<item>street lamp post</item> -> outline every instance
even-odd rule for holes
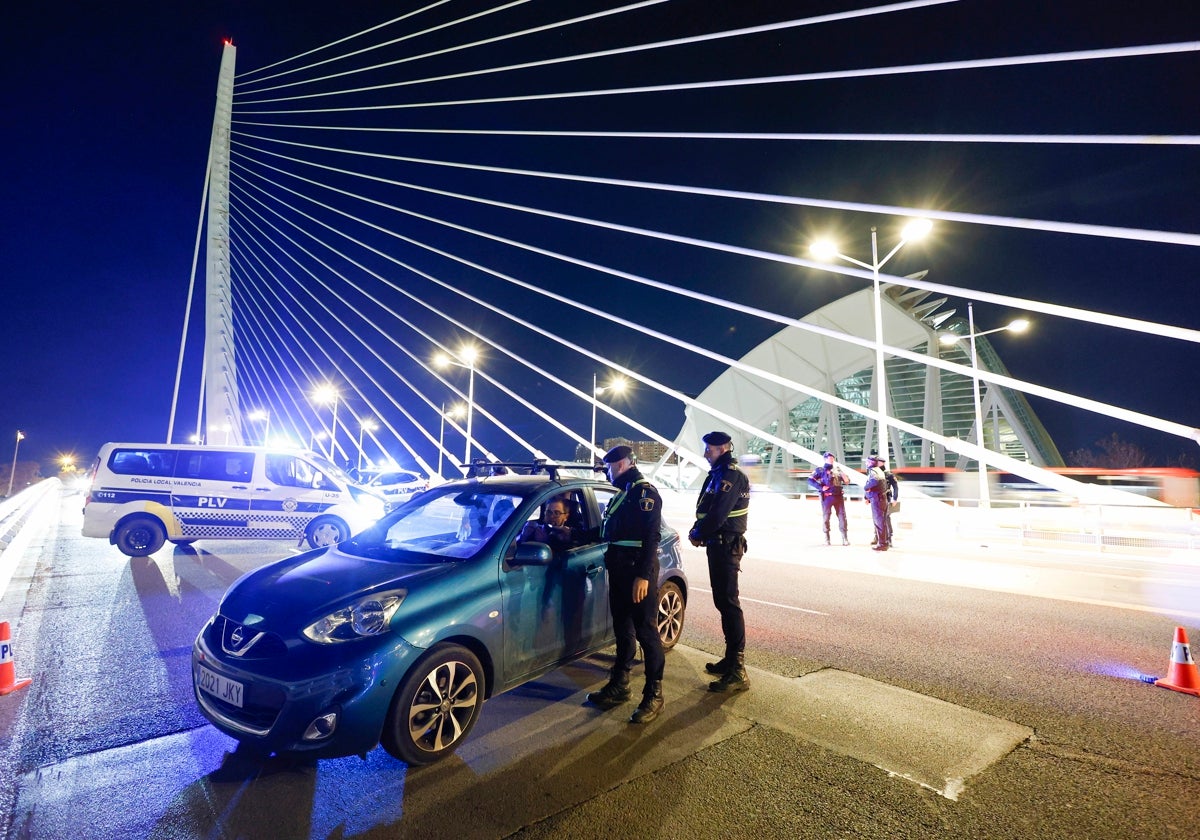
[[[10,472],[10,480],[6,496],[11,496],[15,477],[15,471],[20,442],[25,438],[23,431],[17,430],[11,471]]]
[[[334,451],[336,443],[337,415],[339,391],[331,383],[324,383],[312,391],[312,399],[319,404],[327,404],[332,403],[332,415],[330,433],[330,441],[328,449],[328,458],[332,462],[334,458]]]
[[[474,383],[476,364],[478,357],[478,351],[474,346],[465,345],[460,350],[456,359],[444,353],[440,354],[434,360],[435,365],[442,368],[450,366],[465,368],[469,371],[469,379],[466,414],[466,438],[464,464],[469,467],[471,462],[472,428],[474,405]]]
[[[977,459],[979,487],[979,508],[984,509],[990,508],[990,490],[987,478],[987,464],[982,455],[985,445],[977,347],[976,339],[981,336],[1003,331],[1022,332],[1028,328],[1029,323],[1027,319],[1019,318],[1002,327],[976,332],[973,315],[973,302],[968,302],[968,338],[970,342],[970,358],[972,369],[974,411],[975,415],[976,439],[979,455]],[[945,345],[951,345],[957,342],[961,337],[951,333],[944,333],[940,338],[940,342]]]
[[[378,428],[378,424],[368,418],[360,422],[360,429],[358,437],[358,469],[362,471],[364,456],[364,432],[374,430]]]
[[[871,226],[871,263],[866,263],[839,252],[835,243],[828,240],[817,240],[810,245],[810,252],[817,260],[830,261],[835,257],[871,271],[873,283],[873,309],[875,336],[875,374],[872,390],[877,391],[876,404],[879,415],[877,452],[885,464],[890,463],[889,454],[887,411],[887,386],[883,346],[882,301],[880,275],[881,270],[905,244],[924,238],[932,228],[932,223],[927,219],[914,219],[906,224],[902,231],[900,240],[881,261],[878,256],[877,228]]]
[[[593,380],[591,422],[591,431],[589,441],[591,456],[594,462],[596,447],[596,430],[598,397],[602,394],[610,391],[620,393],[625,389],[627,382],[624,377],[616,376],[605,386],[598,386],[597,374],[593,373]]]
[[[453,406],[448,413],[444,402],[441,407],[440,420],[438,450],[438,475],[442,476],[444,449],[444,439],[445,421],[447,416],[455,418],[461,415],[463,410],[461,406]]]
[[[263,446],[267,446],[269,439],[270,417],[270,412],[265,409],[257,409],[247,415],[247,419],[254,421],[264,421],[264,427],[262,441]]]
[[[328,436],[328,433],[323,429],[310,435],[310,439],[309,450],[315,452],[317,442],[322,441]]]

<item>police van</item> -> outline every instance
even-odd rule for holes
[[[200,539],[286,539],[307,542],[312,549],[333,544],[369,526],[386,511],[383,498],[354,483],[341,469],[315,453],[254,447],[169,444],[110,443],[103,445],[92,467],[90,488],[85,499],[83,536],[106,538],[128,556],[146,556],[158,550],[166,541],[185,545]]]

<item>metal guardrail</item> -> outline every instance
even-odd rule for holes
[[[1196,562],[1200,562],[1200,512],[1188,508],[1103,505],[1042,506],[1023,503],[1005,508],[984,511],[959,507],[959,536],[986,536],[990,539],[1007,541],[1023,547],[1058,547],[1107,553],[1158,554],[1169,552],[1196,552]]]
[[[61,481],[57,478],[49,478],[27,488],[0,502],[0,554],[6,549],[24,525],[35,507],[49,492],[62,487]]]

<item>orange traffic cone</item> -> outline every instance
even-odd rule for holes
[[[0,696],[8,694],[27,686],[32,682],[31,678],[16,679],[13,651],[10,639],[10,626],[8,622],[0,622]]]
[[[1155,681],[1154,685],[1200,697],[1200,670],[1192,656],[1184,627],[1176,627],[1168,675]]]

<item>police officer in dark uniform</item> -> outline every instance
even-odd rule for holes
[[[816,468],[808,479],[808,483],[820,494],[822,509],[825,544],[830,546],[830,534],[831,514],[836,514],[842,537],[842,546],[849,545],[844,493],[844,487],[849,484],[849,479],[845,472],[837,465],[834,453],[828,451],[823,454],[824,464]]]
[[[880,551],[887,551],[891,543],[890,523],[888,515],[889,497],[889,487],[882,459],[873,451],[867,458],[867,471],[864,486],[864,495],[871,509],[875,535],[873,550]]]
[[[744,664],[745,628],[743,612],[740,605],[738,577],[742,558],[746,549],[746,534],[750,484],[747,475],[740,470],[732,453],[731,436],[715,430],[704,436],[705,449],[704,456],[712,467],[697,502],[696,521],[689,534],[691,545],[706,547],[710,582],[715,607],[720,614],[726,652],[719,662],[705,664],[708,673],[720,675],[720,679],[709,684],[709,690],[717,692],[738,692],[750,688]]]
[[[643,725],[657,718],[663,706],[662,684],[665,657],[657,627],[659,562],[658,557],[662,505],[658,489],[645,479],[635,465],[630,446],[618,445],[603,457],[609,481],[621,490],[607,505],[600,538],[608,543],[605,558],[609,583],[609,600],[616,643],[616,660],[608,683],[601,690],[587,694],[587,701],[607,711],[630,699],[630,675],[637,644],[642,646],[646,681],[641,702],[629,721]]]

